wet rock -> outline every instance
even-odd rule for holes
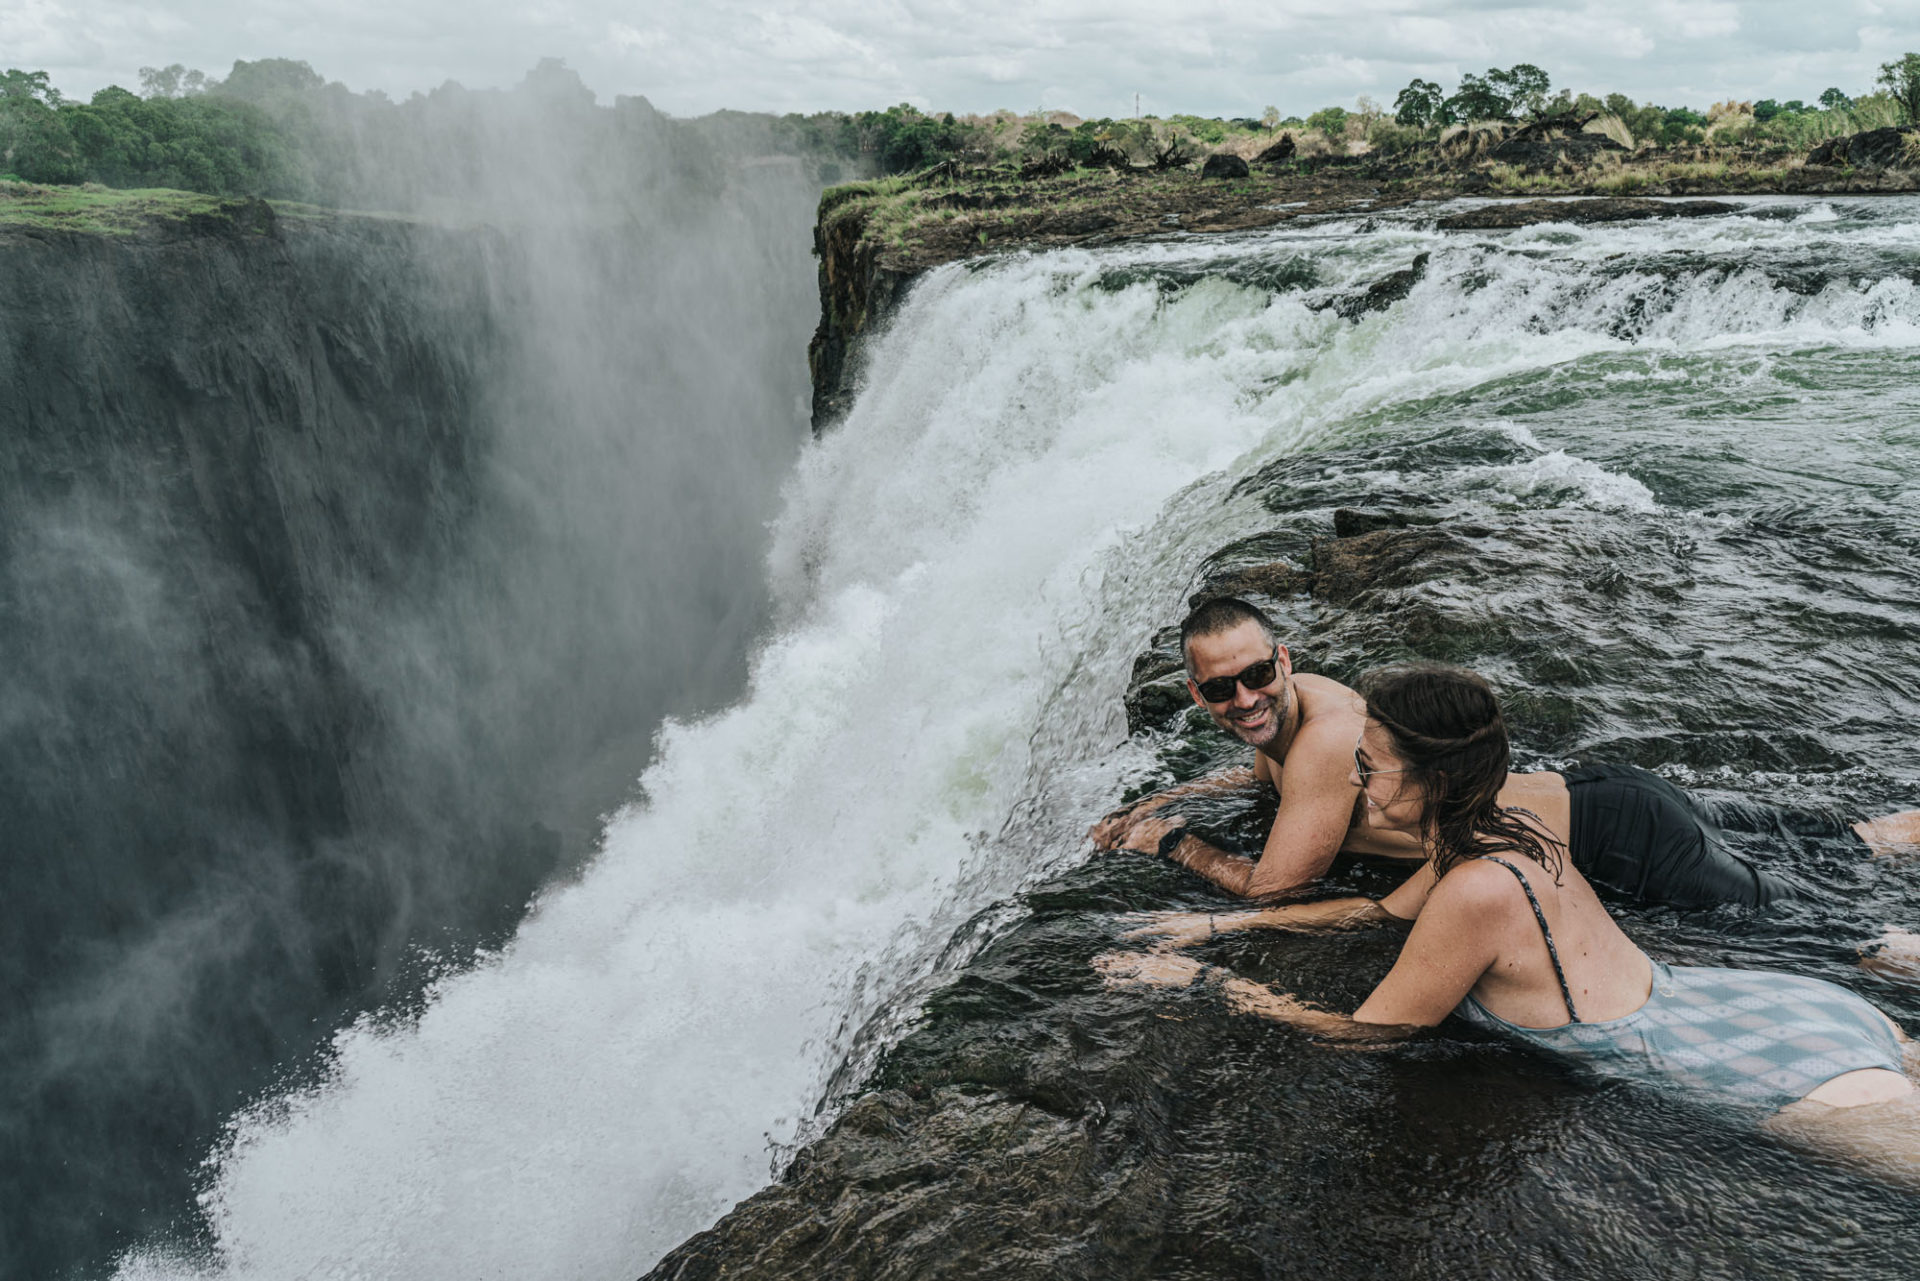
[[[1296,157],[1297,145],[1291,133],[1283,133],[1279,139],[1256,155],[1252,163],[1259,165],[1276,165],[1290,162]]]
[[[1336,538],[1347,539],[1385,529],[1435,526],[1443,523],[1444,518],[1430,513],[1399,510],[1381,510],[1338,508],[1333,515]]]
[[[1163,1217],[1163,1175],[1125,1146],[1114,1152],[1101,1136],[1098,1117],[1063,1116],[1000,1093],[947,1086],[924,1090],[922,1099],[898,1089],[865,1096],[775,1184],[736,1206],[717,1226],[685,1242],[659,1262],[644,1281],[820,1277],[908,1278],[977,1275],[984,1259],[1021,1260],[1020,1276],[1135,1276]],[[1101,1225],[1098,1234],[1060,1229],[1089,1222]]]
[[[1136,658],[1123,700],[1130,735],[1148,730],[1167,728],[1192,705],[1186,686],[1186,673],[1178,648],[1178,628],[1169,628],[1156,636],[1153,646]]]
[[[1738,206],[1713,200],[1670,201],[1633,198],[1595,198],[1571,200],[1545,200],[1494,204],[1444,217],[1436,225],[1443,230],[1484,230],[1509,229],[1554,222],[1589,224],[1671,217],[1698,217],[1737,213]]]
[[[1360,293],[1345,295],[1328,301],[1308,304],[1316,310],[1331,309],[1346,320],[1357,320],[1363,315],[1383,309],[1407,297],[1416,283],[1424,277],[1430,258],[1430,253],[1421,252],[1408,267],[1389,274]]]
[[[1209,156],[1203,167],[1201,177],[1209,179],[1238,179],[1250,177],[1250,171],[1247,162],[1238,156],[1223,152]]]
[[[1873,169],[1920,169],[1920,125],[1870,130],[1821,143],[1808,154],[1806,164],[1810,166],[1868,168]]]
[[[1265,596],[1278,599],[1311,592],[1315,575],[1283,561],[1244,567],[1210,580],[1204,593],[1196,594],[1196,601],[1215,596]]]
[[[1442,525],[1386,528],[1355,536],[1318,540],[1313,544],[1313,597],[1324,602],[1351,607],[1363,606],[1379,593],[1425,581],[1434,574],[1433,559],[1443,554],[1463,550],[1464,542]]]

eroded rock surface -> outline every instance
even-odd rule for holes
[[[1724,202],[1708,200],[1675,201],[1625,198],[1597,198],[1569,200],[1544,200],[1493,204],[1441,218],[1436,225],[1443,230],[1486,230],[1509,229],[1554,222],[1589,224],[1674,217],[1700,217],[1737,213],[1740,207]]]

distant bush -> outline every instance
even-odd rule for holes
[[[1338,140],[1343,142],[1346,136],[1346,127],[1349,114],[1344,108],[1333,106],[1322,109],[1311,114],[1305,119],[1305,128],[1319,131],[1331,142]]]

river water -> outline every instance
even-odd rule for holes
[[[1295,597],[1274,603],[1304,666],[1346,677],[1378,660],[1419,655],[1476,665],[1507,695],[1524,761],[1629,760],[1706,791],[1870,812],[1920,803],[1920,200],[1748,201],[1739,216],[1606,227],[1442,234],[1433,208],[1292,224],[1260,233],[995,259],[932,272],[868,350],[868,380],[849,417],[807,449],[788,482],[768,564],[776,618],[735,706],[664,729],[637,803],[610,820],[600,854],[576,880],[546,890],[511,943],[437,982],[421,1009],[341,1030],[321,1086],[267,1099],[236,1117],[205,1171],[206,1230],[126,1257],[125,1277],[631,1277],[765,1183],[877,1071],[892,1081],[969,1037],[1019,1047],[1074,1019],[1097,1022],[1102,1047],[1186,1102],[1156,1131],[1156,1161],[1190,1171],[1131,1274],[1200,1276],[1484,1270],[1503,1275],[1910,1275],[1920,1237],[1915,1201],[1756,1140],[1742,1124],[1622,1088],[1594,1090],[1502,1047],[1444,1036],[1402,1052],[1356,1057],[1213,1010],[1170,1052],[1164,999],[1101,992],[1084,970],[1131,909],[1218,901],[1175,869],[1090,856],[1079,833],[1120,796],[1233,758],[1189,717],[1129,737],[1122,700],[1135,659],[1178,614],[1213,555],[1301,560],[1341,506],[1415,513],[1473,531],[1477,554],[1358,609]],[[1853,948],[1887,922],[1920,926],[1920,866],[1839,861],[1789,869],[1819,892],[1813,905],[1763,914],[1628,912],[1628,931],[1661,960],[1772,966],[1837,979],[1920,1026],[1920,994],[1852,969]],[[1333,1001],[1354,999],[1391,962],[1392,937],[1250,943],[1221,958]],[[1353,322],[1314,304],[1350,294],[1425,253],[1428,270],[1406,300]],[[1025,981],[1020,999],[953,1001],[956,974]],[[946,1246],[953,1275],[1019,1267],[961,1239]]]

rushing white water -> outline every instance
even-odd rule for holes
[[[1602,352],[1916,344],[1920,303],[1910,279],[1843,277],[1796,292],[1761,270],[1770,253],[1814,261],[1841,221],[1750,218],[1589,231],[1542,227],[1495,242],[1442,236],[1411,217],[1370,228],[1341,222],[1219,241],[1066,253],[939,270],[920,284],[870,356],[871,380],[846,423],[812,446],[790,483],[770,568],[781,615],[741,704],[697,723],[669,725],[642,780],[647,801],[610,821],[601,855],[577,882],[546,893],[509,948],[438,984],[417,1021],[344,1030],[325,1086],[270,1102],[237,1119],[204,1198],[218,1248],[208,1259],[141,1253],[122,1262],[124,1277],[630,1277],[766,1181],[770,1150],[803,1134],[831,1079],[876,1013],[904,1014],[959,925],[1030,878],[1080,854],[1075,835],[1135,761],[1121,741],[1118,701],[1133,652],[1174,614],[1200,556],[1258,524],[1231,484],[1269,458],[1368,431],[1381,409]],[[1545,440],[1532,461],[1487,472],[1488,501],[1570,490],[1570,501],[1643,510],[1654,501],[1638,480],[1594,467]],[[1351,324],[1305,303],[1395,268],[1431,250],[1429,274],[1404,303]],[[1164,293],[1152,276],[1294,259],[1311,264],[1320,287],[1279,293],[1216,276]],[[1850,250],[1914,244],[1912,220],[1850,231]]]

